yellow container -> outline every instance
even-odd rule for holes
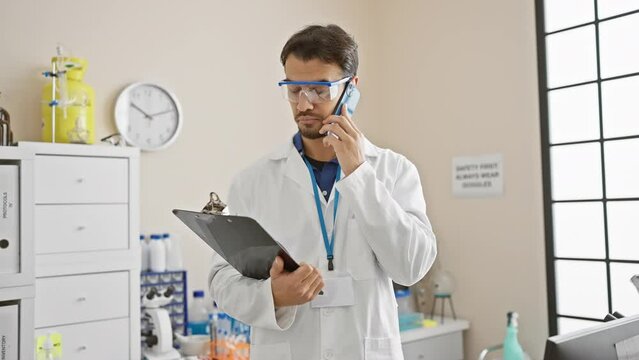
[[[88,62],[83,58],[64,57],[60,63],[73,66],[67,69],[66,75],[61,75],[57,80],[55,97],[57,101],[55,123],[55,143],[61,143],[93,144],[95,140],[94,110],[95,94],[91,87],[82,81]],[[52,108],[49,104],[52,100],[52,85],[50,81],[42,90],[42,142],[53,142],[52,133]],[[58,57],[53,57],[52,62],[58,61]]]

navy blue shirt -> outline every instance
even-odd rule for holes
[[[300,155],[307,159],[313,169],[317,184],[326,200],[328,201],[331,192],[337,175],[337,171],[339,164],[337,159],[335,158],[327,162],[320,161],[310,158],[304,154],[302,139],[300,132],[297,132],[293,138],[293,143]]]

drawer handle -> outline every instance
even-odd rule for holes
[[[87,350],[87,346],[83,345],[81,346],[79,346],[78,349],[79,351],[83,351]]]
[[[84,183],[85,179],[81,177],[82,178],[78,178],[77,181],[77,182],[81,184],[82,183]]]
[[[82,296],[78,298],[77,301],[79,302],[83,302],[87,301],[87,298],[84,296]]]

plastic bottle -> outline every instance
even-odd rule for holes
[[[153,234],[151,237],[151,243],[149,244],[150,252],[150,256],[149,267],[152,272],[166,272],[166,251],[165,244],[162,240],[162,235]]]
[[[415,304],[409,288],[405,288],[407,289],[395,290],[395,296],[397,301],[398,307],[398,314],[407,314],[415,312]]]
[[[47,334],[46,338],[43,344],[43,348],[44,352],[42,356],[38,359],[45,360],[54,360],[54,347],[53,342],[51,338],[51,334]]]
[[[140,235],[140,241],[141,263],[141,272],[145,272],[149,271],[150,251],[149,245],[145,239],[145,235]]]
[[[190,335],[209,335],[209,316],[204,299],[204,291],[200,290],[193,291],[193,301],[191,305],[188,309],[188,316],[187,333]]]
[[[209,304],[207,301],[207,308],[209,320],[209,333],[211,341],[215,343],[215,345],[213,348],[213,355],[217,355],[219,352],[219,348],[218,350],[219,345],[217,342],[218,320],[218,315],[219,311],[216,304],[211,300]]]
[[[503,348],[503,360],[525,360],[524,352],[520,344],[519,344],[517,335],[518,331],[518,314],[515,312],[508,312],[508,323]]]
[[[167,271],[177,271],[183,269],[182,255],[181,248],[179,240],[176,236],[165,233],[163,236],[167,250]]]

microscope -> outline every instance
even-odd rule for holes
[[[161,307],[169,304],[172,300],[174,290],[173,286],[169,286],[163,293],[154,287],[142,296],[143,316],[142,322],[146,324],[144,325],[141,333],[144,345],[143,352],[143,359],[150,360],[178,360],[182,358],[177,350],[173,348],[173,334],[171,321],[168,311]]]

